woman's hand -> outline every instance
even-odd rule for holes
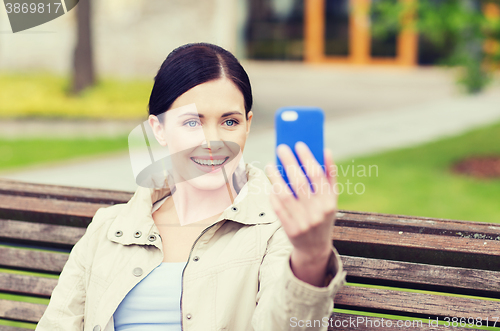
[[[273,185],[271,196],[271,202],[275,212],[279,218],[285,231],[294,247],[291,257],[291,268],[297,278],[316,286],[322,286],[324,283],[327,264],[332,251],[332,241],[331,236],[336,213],[338,196],[336,184],[336,169],[329,150],[325,150],[324,158],[326,170],[326,175],[305,143],[298,142],[295,147],[296,152],[308,177],[314,189],[314,193],[311,189],[308,181],[290,148],[285,145],[278,146],[277,153],[285,170],[291,186],[297,196],[296,198],[281,176],[276,166],[267,165],[266,172]]]

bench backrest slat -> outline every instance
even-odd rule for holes
[[[26,242],[33,243],[44,246],[52,246],[61,245],[62,247],[66,246],[68,250],[82,237],[85,232],[85,228],[84,228],[38,223],[0,219],[0,241],[15,242]]]
[[[338,308],[351,309],[355,310],[361,308],[365,311],[387,314],[398,314],[402,312],[406,313],[410,316],[425,318],[430,316],[468,318],[470,317],[486,319],[498,315],[499,302],[469,298],[440,295],[419,293],[375,288],[371,288],[352,286],[346,286],[341,288],[335,298],[335,306]]]
[[[26,322],[38,322],[46,308],[46,305],[31,303],[27,302],[15,301],[0,299],[0,317],[8,319]]]
[[[494,298],[500,298],[500,272],[494,271],[431,265],[397,261],[395,261],[348,256],[342,256],[344,267],[347,271],[351,281],[386,286],[391,285],[406,288],[429,290],[468,295],[479,295]]]
[[[7,273],[0,273],[0,291],[3,292],[21,295],[32,295],[42,297],[50,298],[51,294],[53,290],[57,284],[58,279],[52,278],[41,277],[26,275],[13,274]]]
[[[343,227],[364,228],[369,228],[383,230],[410,232],[424,234],[449,235],[467,237],[467,236],[481,238],[484,234],[485,239],[493,239],[500,240],[500,224],[443,219],[424,217],[413,217],[405,215],[401,215],[361,212],[351,211],[345,212],[341,211],[337,214],[336,225]],[[489,234],[490,238],[487,238]]]
[[[126,203],[131,197],[133,193],[127,192],[117,191],[97,189],[71,187],[54,185],[44,185],[0,179],[0,194],[4,194],[12,196],[21,196],[34,197],[46,199],[54,199],[70,201],[75,201],[102,204],[107,204]]]
[[[9,267],[22,270],[28,270],[36,272],[43,272],[58,273],[61,271],[69,256],[68,254],[25,249],[21,249],[13,247],[0,247],[0,267]]]
[[[461,267],[500,271],[500,241],[474,238],[465,238],[453,236],[422,234],[360,228],[342,227],[336,226],[332,237],[339,252],[345,255],[387,259],[391,260]]]
[[[84,202],[49,199],[42,199],[33,197],[15,196],[0,194],[0,214],[2,218],[25,221],[67,225],[78,226],[87,226],[90,222],[95,213],[99,208],[109,206],[105,204],[95,204]]]

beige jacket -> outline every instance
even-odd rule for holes
[[[293,248],[269,202],[271,184],[261,169],[247,164],[248,182],[242,189],[233,204],[224,211],[218,220],[204,230],[194,243],[183,274],[181,302],[182,328],[186,331],[230,331],[327,330],[325,322],[332,312],[334,295],[345,282],[345,275],[339,255],[334,248],[327,270],[335,276],[326,287],[315,287],[296,278],[290,267],[290,255]],[[163,250],[160,236],[152,217],[152,204],[166,196],[164,191],[139,188],[128,203],[99,209],[83,236],[74,246],[52,294],[50,302],[36,329],[38,331],[114,331],[113,313],[129,291],[163,261]],[[311,328],[297,326],[315,320],[317,327]]]

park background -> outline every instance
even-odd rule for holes
[[[500,107],[498,70],[490,69],[495,62],[484,55],[498,53],[498,32],[491,28],[499,20],[500,12],[495,1],[450,1],[455,6],[425,8],[426,1],[412,1],[242,0],[173,1],[106,0],[83,2],[63,16],[37,27],[16,33],[11,33],[6,11],[0,10],[0,177],[25,181],[134,191],[136,187],[127,154],[127,136],[131,129],[147,118],[147,104],[156,71],[168,53],[181,44],[203,41],[215,43],[235,53],[248,71],[254,91],[254,123],[244,159],[261,167],[274,160],[273,113],[281,106],[320,106],[326,113],[326,146],[331,148],[339,169],[339,181],[344,189],[338,206],[342,209],[491,222],[499,222],[500,206],[499,133]],[[471,53],[471,62],[449,61],[455,49]],[[471,23],[475,17],[488,19],[486,27]],[[357,170],[376,165],[377,171],[370,174]],[[476,39],[460,37],[478,28]],[[489,160],[466,160],[474,157],[491,157]],[[473,57],[479,41],[482,52]],[[394,23],[394,17],[400,17],[401,27]],[[397,7],[401,2],[414,7]],[[465,174],[454,171],[458,166]]]
[[[128,154],[127,138],[131,130],[147,118],[147,105],[155,74],[168,53],[178,46],[191,42],[211,42],[230,50],[238,57],[249,74],[254,94],[254,121],[244,155],[245,161],[263,168],[266,163],[274,161],[274,111],[282,106],[319,106],[326,112],[325,143],[331,149],[339,169],[338,180],[344,189],[339,198],[339,209],[500,223],[500,73],[499,69],[500,11],[498,1],[461,0],[440,1],[392,0],[116,0],[82,1],[75,8],[59,18],[28,30],[12,33],[6,11],[0,9],[0,178],[39,183],[134,191],[136,187]]]

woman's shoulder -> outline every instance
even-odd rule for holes
[[[97,232],[102,231],[107,231],[110,225],[116,218],[124,209],[128,205],[125,203],[117,204],[105,207],[102,207],[97,210],[94,216],[88,226],[86,233],[91,235]]]

